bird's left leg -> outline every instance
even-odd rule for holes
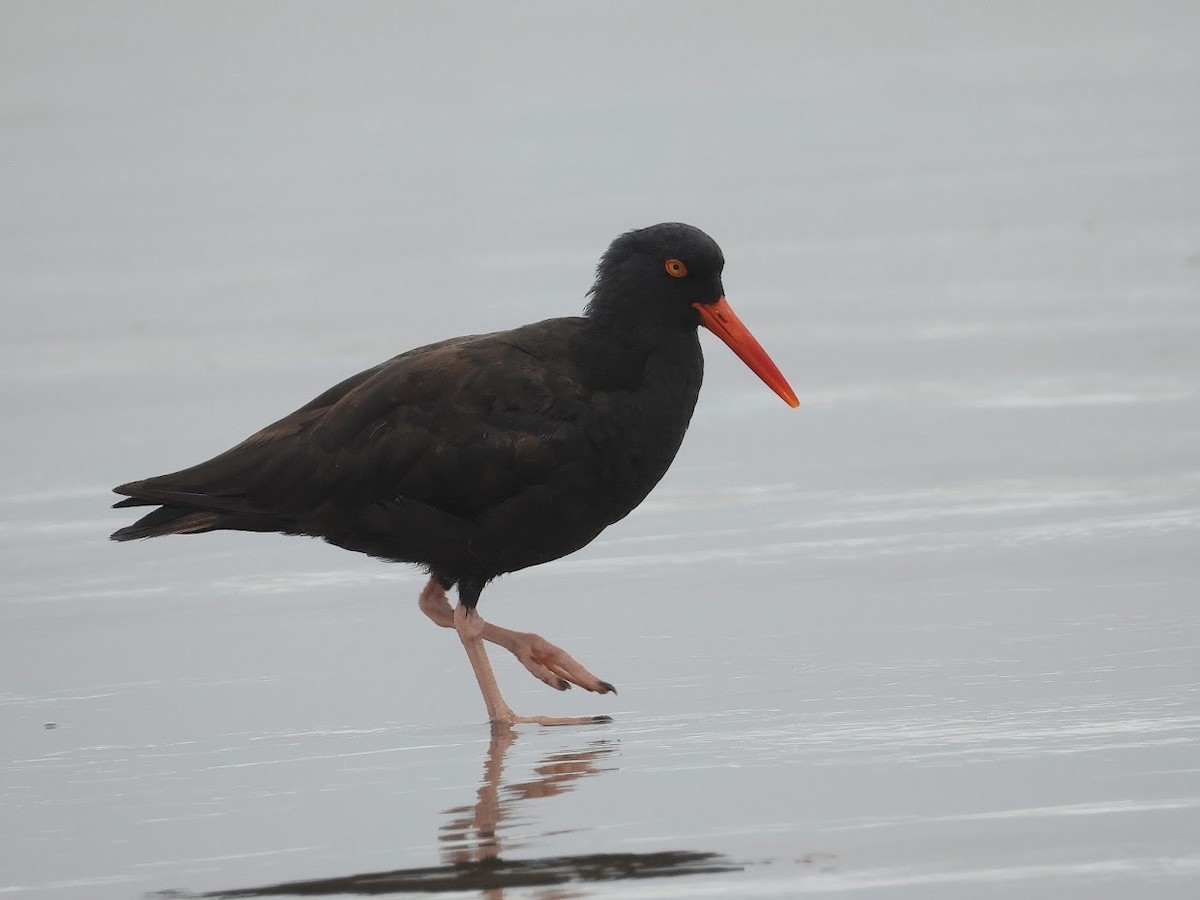
[[[465,578],[459,580],[458,588],[460,601],[453,611],[454,627],[466,651],[481,691],[490,720],[494,723],[530,723],[546,725],[561,725],[590,724],[611,721],[607,716],[564,717],[531,716],[519,716],[507,705],[500,692],[484,646],[484,635],[488,623],[484,622],[475,609],[484,582],[475,579]]]
[[[573,684],[596,693],[616,693],[615,686],[596,677],[564,650],[535,633],[519,632],[484,621],[482,639],[506,648],[537,678],[558,691],[567,690]],[[433,575],[420,594],[420,609],[437,625],[449,628],[456,627],[454,613],[441,582]]]
[[[422,612],[438,626],[446,628],[455,628],[453,610],[446,593],[446,588],[435,574],[429,580],[421,592],[419,598],[419,606]]]

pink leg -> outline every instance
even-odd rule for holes
[[[517,632],[487,623],[477,612],[460,606],[452,608],[440,583],[432,577],[420,595],[420,607],[431,620],[443,627],[453,627],[459,636],[477,679],[491,721],[505,723],[534,723],[546,725],[586,724],[609,721],[607,716],[569,717],[526,717],[516,715],[502,698],[483,643],[486,639],[512,651],[532,673],[545,683],[564,691],[572,683],[600,693],[616,692],[611,685],[597,679],[566,653],[537,635]]]
[[[557,690],[567,690],[573,684],[597,693],[617,693],[614,686],[597,678],[565,651],[536,634],[511,630],[484,621],[481,638],[511,651],[535,677]],[[420,594],[420,608],[437,626],[455,628],[454,612],[445,592],[436,578],[431,578]]]

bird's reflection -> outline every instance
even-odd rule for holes
[[[648,853],[602,853],[509,860],[501,854],[521,847],[526,842],[506,832],[506,824],[520,821],[529,804],[572,791],[580,779],[616,769],[602,763],[618,754],[618,744],[609,740],[594,740],[575,751],[557,751],[544,757],[534,768],[533,778],[515,782],[504,779],[506,756],[519,734],[510,726],[494,724],[475,803],[444,810],[448,821],[438,830],[443,865],[189,894],[177,891],[159,892],[158,898],[226,898],[282,896],[372,895],[479,891],[480,900],[503,900],[506,888],[536,888],[536,900],[571,900],[585,896],[584,883],[736,871],[742,868],[719,854],[687,851],[664,851]]]
[[[492,732],[476,804],[448,809],[443,813],[450,819],[440,828],[439,841],[443,844],[441,857],[448,866],[498,859],[502,848],[499,832],[504,823],[514,818],[520,808],[529,801],[555,796],[572,790],[579,779],[608,770],[599,766],[601,760],[616,753],[616,746],[610,740],[596,740],[580,750],[557,752],[546,756],[534,769],[535,778],[517,783],[504,781],[504,770],[507,752],[518,736],[512,725],[492,724]],[[504,849],[513,850],[524,843],[516,838],[507,838]]]

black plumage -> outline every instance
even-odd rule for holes
[[[454,338],[409,351],[347,379],[229,450],[190,469],[120,485],[118,507],[155,506],[154,510],[111,536],[115,541],[225,529],[307,535],[382,559],[423,565],[445,590],[458,583],[461,605],[473,610],[483,584],[500,575],[561,557],[582,547],[637,506],[665,473],[680,446],[697,400],[704,367],[696,327],[725,305],[721,276],[724,260],[717,243],[692,226],[670,223],[626,233],[614,242],[601,260],[584,317],[552,319],[503,332]],[[747,360],[791,404],[790,389],[767,359],[770,372]],[[727,334],[721,336],[746,358]]]

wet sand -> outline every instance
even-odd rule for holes
[[[1194,4],[1064,4],[967,12],[952,4],[534,7],[317,7],[6,6],[0,33],[3,114],[0,509],[0,894],[23,898],[416,894],[519,898],[755,896],[1189,898],[1200,889],[1200,121],[1200,18]],[[521,713],[613,715],[608,726],[491,731],[459,643],[417,611],[420,574],[296,538],[222,534],[115,546],[106,535],[131,517],[108,509],[110,485],[208,457],[353,372],[430,339],[579,311],[598,254],[620,230],[667,219],[695,222],[723,244],[729,298],[796,387],[803,406],[792,413],[713,339],[701,404],[676,466],[639,511],[571,558],[497,581],[480,607],[496,623],[544,633],[621,690],[617,697],[550,692],[511,660],[492,656],[509,701]]]

